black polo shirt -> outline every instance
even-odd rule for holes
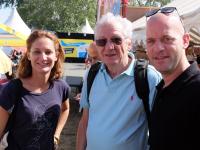
[[[168,86],[164,88],[164,80],[157,86],[158,91],[152,111],[151,115],[150,134],[150,140],[151,150],[193,150],[200,149],[200,71],[196,63],[194,63],[189,67],[176,79]]]

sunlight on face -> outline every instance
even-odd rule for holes
[[[50,72],[54,65],[57,59],[56,55],[54,42],[50,39],[45,37],[41,38],[39,38],[34,41],[30,50],[28,57],[31,62],[32,67],[33,71],[37,72],[50,73]]]
[[[127,38],[123,35],[121,26],[116,24],[110,23],[111,24],[106,24],[102,27],[100,28],[98,32],[98,36],[96,38],[97,47],[99,52],[100,59],[107,65],[114,65],[123,63],[124,61],[128,61],[125,59],[128,59],[128,45]],[[99,45],[98,43],[99,41]]]
[[[179,18],[170,17],[163,14],[156,14],[156,15],[149,19],[147,23],[146,38],[147,53],[149,58],[151,62],[155,67],[158,70],[163,74],[169,74],[173,72],[175,70],[182,59],[184,55],[184,49],[185,45],[189,44],[189,40],[185,40],[185,37],[182,25],[180,22]]]

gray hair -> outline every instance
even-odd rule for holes
[[[97,22],[94,33],[95,33],[95,39],[96,39],[99,33],[99,29],[103,27],[106,24],[113,24],[117,23],[121,25],[122,29],[121,31],[124,35],[132,40],[132,35],[133,33],[132,28],[133,30],[132,25],[132,24],[128,19],[124,18],[123,18],[119,15],[115,16],[115,15],[109,12],[110,13],[107,13],[101,17],[99,21]]]

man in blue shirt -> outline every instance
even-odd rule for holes
[[[135,60],[133,54],[129,53],[129,51],[132,47],[132,23],[126,19],[119,16],[115,16],[109,12],[101,18],[97,24],[95,30],[95,40],[97,47],[99,56],[102,62],[102,64],[94,80],[89,96],[87,96],[87,80],[84,80],[80,104],[81,108],[83,108],[83,115],[79,125],[77,137],[77,150],[143,150],[147,149],[147,130],[148,132],[147,122],[142,100],[137,95],[134,82],[134,72]],[[148,68],[148,77],[150,92],[150,106],[151,106],[155,90],[155,87],[161,78],[159,73],[150,65]]]

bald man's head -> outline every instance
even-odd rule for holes
[[[155,25],[156,24],[162,25],[166,27],[171,27],[169,28],[173,27],[176,28],[177,31],[179,31],[179,33],[184,34],[185,31],[182,23],[181,19],[177,13],[173,12],[174,13],[163,14],[165,13],[158,13],[152,16],[147,18],[147,31],[148,29],[148,28]]]
[[[189,43],[189,34],[185,33],[183,25],[178,15],[174,14],[176,12],[170,13],[159,13],[159,12],[149,17],[147,21],[146,34],[146,42],[147,54],[151,62],[155,67],[158,70],[163,74],[169,74],[173,73],[176,69],[178,65],[186,64],[188,62],[186,57],[185,54],[185,49],[188,47]]]

